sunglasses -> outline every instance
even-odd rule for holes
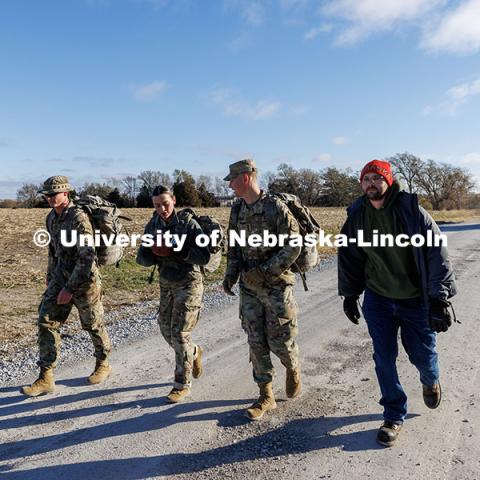
[[[58,194],[56,193],[51,193],[47,194],[44,194],[42,195],[46,198],[52,198],[56,196]]]

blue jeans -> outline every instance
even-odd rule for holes
[[[439,378],[438,356],[435,349],[436,341],[436,335],[428,326],[427,309],[420,298],[397,300],[381,296],[366,288],[362,309],[373,344],[375,368],[382,396],[379,403],[384,407],[384,420],[394,422],[403,422],[407,413],[407,397],[400,383],[396,366],[396,361],[398,354],[398,332],[400,328],[401,340],[410,361],[419,370],[421,383],[429,386],[435,384]]]

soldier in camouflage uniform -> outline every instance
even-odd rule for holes
[[[203,275],[200,267],[206,265],[210,258],[208,247],[197,247],[195,240],[198,235],[203,233],[200,226],[190,213],[175,210],[175,196],[166,186],[156,186],[153,192],[152,199],[156,212],[145,228],[145,233],[156,236],[166,232],[187,236],[181,251],[175,251],[173,246],[155,245],[151,248],[141,245],[137,255],[137,262],[144,266],[158,265],[160,280],[160,302],[158,318],[161,334],[175,352],[175,363],[174,386],[166,399],[171,403],[178,403],[190,395],[192,378],[198,378],[202,373],[202,348],[192,341],[191,334],[198,321],[204,290]]]
[[[87,331],[92,340],[96,362],[95,371],[87,378],[91,384],[97,384],[105,380],[112,372],[107,359],[111,349],[109,337],[103,323],[102,289],[99,271],[97,265],[94,247],[75,245],[68,247],[61,244],[61,230],[66,231],[66,238],[69,242],[75,230],[77,234],[93,235],[92,225],[86,213],[75,206],[69,198],[69,193],[72,189],[66,176],[54,176],[47,179],[39,193],[43,194],[52,208],[46,219],[46,225],[51,238],[49,246],[48,267],[46,282],[47,286],[39,307],[38,326],[38,335],[40,376],[33,384],[22,388],[24,394],[31,397],[53,392],[55,387],[53,371],[57,364],[60,347],[60,328],[67,319],[74,304],[78,310],[82,328]]]
[[[298,334],[297,319],[297,307],[292,290],[296,278],[290,267],[300,253],[301,248],[292,246],[276,247],[241,247],[237,245],[228,247],[227,266],[223,286],[226,293],[232,294],[231,289],[240,278],[240,315],[242,326],[248,337],[254,380],[259,385],[260,397],[246,412],[246,416],[253,421],[261,418],[265,412],[277,408],[271,385],[275,375],[269,352],[276,354],[286,368],[286,392],[289,399],[298,396],[301,389],[298,346],[294,338]],[[230,217],[229,230],[246,231],[247,236],[254,234],[262,234],[266,230],[274,234],[299,234],[299,226],[287,206],[278,199],[261,191],[257,183],[257,169],[252,159],[245,159],[230,165],[230,173],[224,180],[230,182],[230,186],[239,199],[234,203]]]

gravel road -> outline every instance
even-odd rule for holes
[[[194,337],[205,349],[205,375],[194,382],[192,398],[184,404],[168,405],[164,400],[173,379],[173,357],[156,328],[151,303],[115,313],[120,319],[111,331],[117,346],[112,357],[115,373],[103,386],[88,386],[85,380],[95,362],[86,356],[90,347],[83,337],[65,339],[64,363],[57,371],[57,390],[53,395],[28,400],[18,393],[18,386],[34,378],[32,352],[24,352],[0,363],[0,436],[0,474],[3,479],[82,479],[90,477],[123,480],[151,478],[206,479],[242,478],[308,479],[383,478],[480,479],[480,381],[478,356],[480,308],[480,223],[443,226],[449,237],[449,248],[458,279],[459,293],[453,300],[457,316],[462,322],[438,339],[444,398],[438,410],[430,411],[423,405],[418,375],[402,351],[399,361],[400,376],[409,397],[409,415],[395,448],[385,449],[375,443],[376,431],[381,422],[381,407],[377,404],[379,393],[371,358],[371,347],[365,324],[355,327],[343,315],[337,290],[335,265],[331,263],[309,277],[309,292],[298,286],[296,292],[300,313],[300,342],[304,388],[301,398],[287,401],[284,391],[285,371],[276,360],[278,374],[274,386],[279,408],[260,422],[250,423],[242,413],[258,393],[252,379],[245,336],[239,325],[237,299],[226,300],[214,292],[210,296]]]

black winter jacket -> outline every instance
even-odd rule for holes
[[[420,285],[424,302],[428,305],[428,298],[448,299],[457,293],[454,276],[445,246],[420,247],[412,247],[416,266],[421,280]],[[338,252],[338,285],[339,295],[344,296],[360,295],[366,287],[365,270],[366,256],[362,248],[354,244],[349,243],[347,247],[339,247]],[[393,206],[402,224],[403,230],[409,237],[415,234],[427,235],[427,231],[431,230],[435,236],[441,233],[437,225],[428,212],[419,205],[417,195],[401,191],[398,196]],[[340,232],[350,238],[356,238],[358,229],[364,229],[365,195],[355,201],[347,210],[348,217]]]

